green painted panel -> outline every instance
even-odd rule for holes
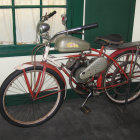
[[[83,14],[84,0],[71,0],[72,6],[71,11],[72,9],[71,18],[68,19],[71,20],[71,26],[72,28],[80,26],[84,25],[83,24]],[[82,36],[83,35],[77,34],[78,35],[72,34],[75,36],[81,38]]]
[[[26,44],[22,45],[5,45],[0,47],[0,57],[5,57],[20,56],[27,56],[32,55],[32,51],[33,49],[36,45],[37,44]],[[51,51],[50,54],[56,54],[59,52],[55,50],[53,51]],[[36,54],[41,54],[43,51],[38,53]]]
[[[73,27],[81,26],[83,22],[83,6],[84,0],[71,0],[72,4],[72,15],[71,19],[68,20],[71,20],[72,26]]]
[[[135,0],[86,0],[86,24],[94,23],[95,22],[99,24],[99,26],[97,29],[93,29],[89,31],[86,31],[85,35],[85,39],[91,43],[92,47],[98,48],[100,46],[97,46],[94,42],[96,36],[102,36],[110,34],[115,34],[113,33],[121,34],[126,42],[131,41],[132,35],[133,24],[134,16],[135,4]]]

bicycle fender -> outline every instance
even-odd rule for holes
[[[49,68],[53,70],[60,76],[66,86],[66,82],[64,77],[60,71],[54,66],[48,63],[44,62],[26,62],[28,63],[24,63],[20,65],[19,65],[16,67],[14,68],[17,70],[22,70],[26,68],[28,68],[34,66],[40,66],[44,67],[45,66],[47,68]]]
[[[114,51],[110,56],[110,57],[114,58],[115,57],[121,53],[122,53],[129,50],[136,50],[136,48],[134,47],[129,47],[131,48],[127,48]]]
[[[34,66],[40,66],[44,67],[45,66],[47,68],[49,68],[55,71],[60,77],[64,83],[65,85],[65,93],[64,100],[66,98],[66,94],[67,88],[65,79],[61,72],[54,66],[48,63],[44,62],[29,62],[25,63],[24,63],[20,65],[19,65],[16,67],[14,68],[17,70],[22,70],[26,68],[28,68]]]
[[[67,92],[66,82],[64,77],[60,71],[61,70],[59,70],[54,66],[46,62],[40,62],[36,61],[38,62],[30,62],[24,63],[20,65],[19,65],[16,67],[14,68],[17,70],[22,70],[26,68],[28,68],[34,66],[40,66],[44,67],[45,66],[47,68],[49,68],[55,71],[60,77],[64,83],[65,85],[65,93],[64,100],[66,97],[66,90]]]

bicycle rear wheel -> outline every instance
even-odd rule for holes
[[[3,117],[10,123],[17,126],[24,127],[30,127],[38,125],[43,123],[53,117],[56,113],[62,104],[64,99],[65,91],[65,86],[59,75],[54,71],[50,69],[46,69],[44,82],[42,86],[41,91],[38,96],[38,99],[34,100],[31,95],[28,89],[24,75],[23,71],[21,70],[17,70],[10,75],[9,76],[4,82],[1,87],[0,96],[0,112]],[[36,94],[38,87],[39,89],[39,84],[37,86],[37,80],[40,84],[41,78],[40,79],[43,68],[41,67],[31,67],[26,69],[25,68],[26,73],[29,83],[34,95]]]
[[[135,68],[132,75],[131,76],[129,85],[128,87],[128,84],[121,85],[117,87],[109,88],[105,88],[106,94],[108,98],[112,101],[116,103],[122,104],[125,103],[126,93],[127,92],[129,93],[128,98],[128,102],[130,102],[138,98],[140,94],[140,56],[139,54],[136,63]],[[104,86],[104,87],[111,86],[116,84],[120,84],[126,81],[127,81],[124,75],[125,74],[122,74],[120,70],[114,63],[115,62],[111,62],[105,73],[104,78],[104,82],[103,80]],[[127,51],[120,54],[116,57],[114,58],[119,64],[128,76],[129,76],[130,72],[130,67],[132,67],[131,61],[133,56],[133,60],[135,60],[135,52],[137,51]],[[129,90],[128,88],[129,87]]]

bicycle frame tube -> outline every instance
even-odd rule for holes
[[[64,72],[67,77],[70,77],[70,71],[65,68],[64,65],[60,60],[66,60],[72,57],[80,57],[81,55],[82,54],[68,55],[62,57],[58,57],[51,55],[49,55],[49,51],[54,50],[54,48],[51,48],[48,46],[45,47],[45,52],[43,56],[43,61],[41,62],[35,62],[33,63],[31,62],[23,64],[21,69],[23,69],[24,75],[28,89],[31,94],[32,98],[38,99],[41,98],[49,96],[55,94],[56,94],[61,91],[59,91],[52,93],[49,94],[38,98],[38,94],[39,94],[41,90],[41,86],[43,85],[45,72],[47,68],[49,68],[57,72],[60,77],[61,77],[65,84],[66,85],[65,79],[60,71],[61,69]],[[96,50],[98,49],[91,48],[91,52],[93,53],[86,53],[85,51],[85,56],[89,57],[98,56],[102,56],[102,55],[106,57],[108,61],[112,60],[116,66],[117,67],[119,68],[122,74],[124,74],[124,75],[127,80],[125,82],[105,87],[102,87],[102,74],[103,72],[100,73],[100,75],[97,80],[97,90],[104,90],[106,88],[110,88],[122,85],[127,83],[129,78],[128,77],[124,70],[122,68],[117,61],[113,59],[115,57],[114,53],[109,56],[103,52],[104,48],[103,46],[101,49],[102,50]],[[33,66],[43,66],[43,70],[42,74],[39,75],[41,79],[40,85],[37,84],[39,83],[36,83],[35,87],[39,86],[39,89],[37,91],[36,95],[34,96],[28,81],[24,67],[25,64],[25,67]],[[78,84],[73,77],[72,80],[72,82],[77,85],[79,85]],[[122,53],[124,51],[122,50],[121,50]],[[125,51],[127,50],[125,49],[123,50]],[[44,61],[45,60],[47,61]],[[132,70],[132,67],[131,68]]]
[[[57,68],[62,70],[66,75],[68,77],[70,76],[70,72],[64,67],[63,68],[63,63],[59,63],[60,60],[65,60],[72,57],[80,57],[81,55],[82,54],[78,54],[74,55],[67,55],[63,57],[55,57],[53,56],[49,57],[49,54],[46,60],[50,63],[57,67]],[[116,60],[115,60],[110,56],[106,54],[103,52],[104,46],[100,49],[102,50],[96,50],[98,49],[91,48],[91,52],[93,52],[95,53],[94,54],[90,53],[85,54],[85,56],[89,57],[98,56],[104,55],[105,56],[109,59],[107,60],[112,60],[116,66],[117,67],[118,67],[127,80],[128,83],[128,77],[125,72],[121,67]],[[99,83],[97,87],[99,87],[96,89],[103,89],[112,87],[117,86],[125,83],[122,83],[106,87],[101,87],[102,85],[101,86],[102,77],[100,76],[98,80],[98,84]],[[77,85],[79,84],[72,78],[72,82],[76,84]],[[96,55],[95,52],[98,53]],[[101,74],[102,76],[102,73]]]

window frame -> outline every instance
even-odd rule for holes
[[[40,5],[15,5],[15,0],[12,0],[12,5],[0,5],[0,9],[12,9],[12,15],[13,31],[13,44],[5,45],[0,45],[0,57],[4,57],[19,56],[24,56],[31,55],[31,53],[33,49],[36,45],[37,44],[28,44],[18,45],[17,43],[16,26],[16,21],[15,14],[16,14],[15,10],[18,9],[35,8],[39,8],[40,10],[40,19],[41,19],[43,11],[43,8],[66,8],[66,12],[68,20],[67,25],[68,28],[71,28],[72,25],[71,20],[71,16],[72,4],[71,0],[66,0],[66,5],[43,5],[43,0],[40,0]],[[54,51],[51,53],[59,53],[55,51]],[[42,40],[41,41],[42,43]]]

